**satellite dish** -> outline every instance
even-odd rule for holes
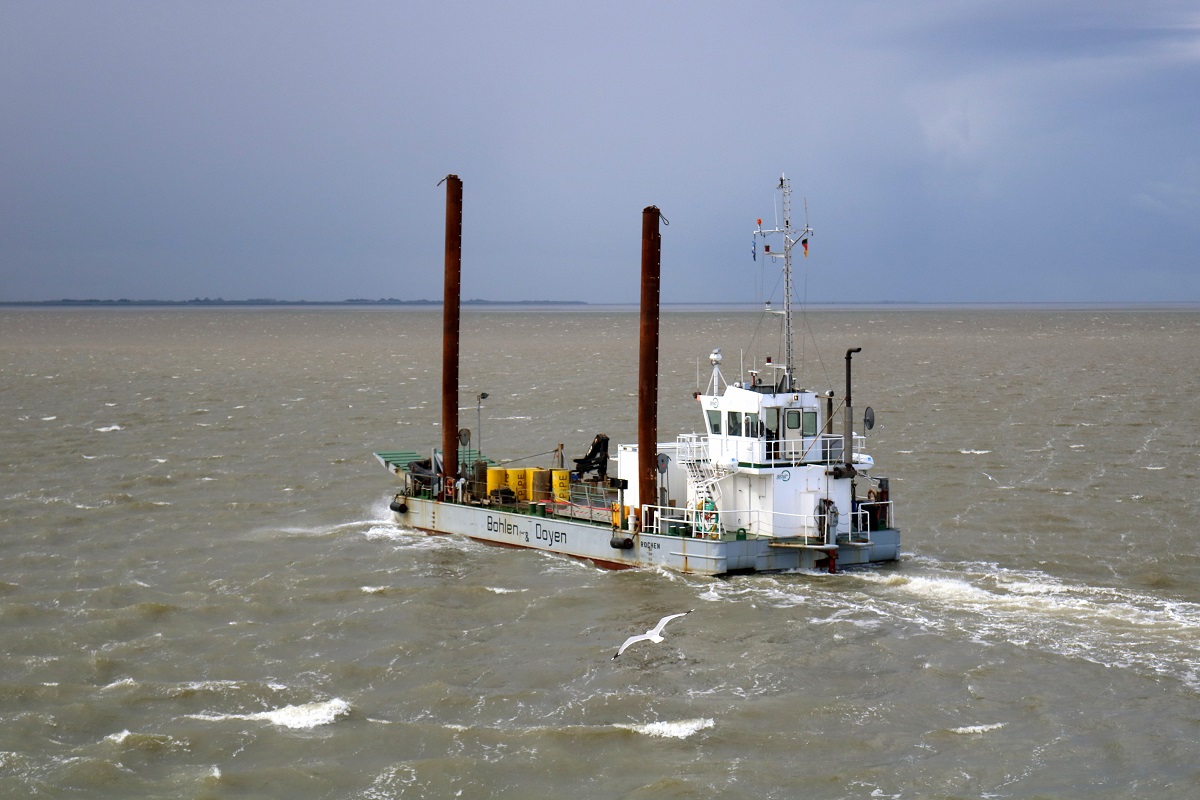
[[[469,446],[471,435],[470,429],[466,428],[461,428],[458,433],[458,439],[460,446]]]
[[[864,425],[866,430],[872,430],[875,423],[875,415],[873,409],[869,406],[865,409],[864,418]]]
[[[670,459],[666,454],[660,453],[657,456],[657,469],[660,474],[665,474],[667,470]]]

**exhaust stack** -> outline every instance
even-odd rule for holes
[[[844,421],[843,452],[842,452],[846,477],[853,477],[856,473],[853,463],[853,416],[851,392],[852,388],[851,366],[853,353],[861,352],[861,347],[847,349],[846,356],[846,383]]]

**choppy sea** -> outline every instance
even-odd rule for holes
[[[799,320],[805,386],[842,391],[845,349],[862,346],[855,360],[855,405],[876,411],[867,449],[890,480],[904,539],[900,562],[868,570],[710,579],[649,570],[609,572],[579,561],[417,533],[392,524],[386,506],[395,485],[370,452],[439,446],[441,316],[436,310],[276,309],[2,309],[0,320],[0,797],[115,798],[994,798],[1191,797],[1200,785],[1200,318],[1197,310],[848,309],[810,311]],[[490,456],[539,466],[559,443],[582,456],[595,433],[636,441],[636,311],[525,309],[463,312],[461,423]],[[722,347],[728,373],[776,353],[774,316],[707,308],[663,314],[660,437],[700,428],[691,393],[713,347]],[[614,647],[666,614],[695,608],[656,646],[637,646],[612,662]]]

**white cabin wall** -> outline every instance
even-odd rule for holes
[[[639,491],[637,445],[619,444],[617,455],[617,477],[628,481],[628,487],[625,491],[625,504],[631,508],[640,507]]]
[[[665,486],[670,501],[677,507],[682,507],[686,504],[687,479],[685,470],[678,464],[677,453],[678,446],[676,442],[658,443],[657,452],[668,456],[668,466],[666,474],[657,476],[660,493]],[[618,446],[616,476],[628,481],[628,487],[625,491],[625,504],[632,508],[641,505],[638,475],[638,446],[633,444],[622,444]],[[657,500],[652,499],[647,502],[652,505],[658,505]]]

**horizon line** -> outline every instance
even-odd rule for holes
[[[281,300],[269,298],[252,298],[243,300],[205,297],[187,300],[66,298],[51,300],[0,300],[0,307],[196,307],[343,306],[365,307],[408,306],[441,307],[444,301],[426,299],[402,300],[397,298],[326,300]],[[956,308],[987,307],[996,308],[1117,309],[1140,308],[1200,308],[1200,300],[1147,300],[1143,301],[1087,300],[941,300],[827,300],[804,302],[803,307],[923,307]],[[577,300],[497,300],[474,298],[460,301],[462,305],[522,306],[623,307],[638,308],[638,301],[597,303]],[[765,304],[761,301],[661,301],[660,306],[715,307],[761,309]]]

